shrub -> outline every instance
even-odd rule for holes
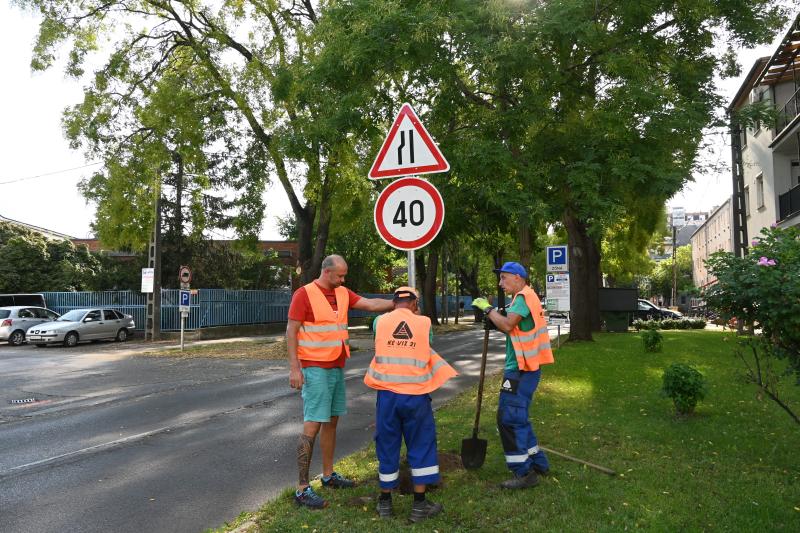
[[[682,319],[678,320],[672,319],[667,319],[659,321],[655,320],[645,320],[638,319],[633,322],[634,328],[638,331],[649,329],[662,329],[666,330],[677,329],[704,329],[706,326],[706,321],[703,319]]]
[[[800,413],[796,412],[780,397],[779,384],[782,379],[794,373],[795,383],[800,384],[800,274],[800,226],[778,229],[775,224],[770,228],[763,229],[760,236],[753,239],[749,253],[745,258],[722,252],[714,253],[706,262],[710,272],[717,277],[717,282],[706,291],[705,297],[708,307],[718,313],[724,324],[738,318],[753,335],[760,327],[760,333],[733,345],[735,354],[742,360],[749,380],[756,385],[791,416],[796,423],[800,425]],[[788,364],[788,373],[783,367]]]
[[[664,395],[672,399],[678,414],[691,414],[694,410],[699,400],[705,399],[706,385],[704,376],[698,371],[692,367],[679,363],[675,363],[666,369],[663,375],[663,386],[662,391]]]
[[[660,332],[656,329],[645,329],[642,333],[642,338],[644,346],[645,352],[660,352],[662,348],[662,341],[663,337]]]

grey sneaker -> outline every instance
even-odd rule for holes
[[[501,483],[499,487],[506,489],[521,489],[535,487],[539,482],[539,478],[535,470],[531,469],[525,476],[512,478]]]
[[[389,518],[393,516],[393,505],[391,499],[384,500],[378,499],[376,507],[378,514],[381,519]]]
[[[328,488],[332,488],[336,489],[341,488],[351,488],[355,486],[355,482],[351,480],[344,478],[339,473],[333,472],[330,478],[326,481],[324,477],[322,479],[322,486]]]
[[[328,502],[317,495],[309,485],[302,491],[296,491],[294,499],[297,504],[312,509],[321,509],[328,506]]]
[[[428,500],[424,500],[420,502],[413,502],[412,509],[409,519],[412,523],[416,523],[439,514],[443,509],[442,504],[432,502]]]

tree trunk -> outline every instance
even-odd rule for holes
[[[458,270],[462,291],[466,290],[467,293],[474,299],[480,296],[480,292],[478,284],[478,272],[479,262],[476,258],[472,265],[469,266],[469,270],[459,265]],[[475,322],[479,322],[483,320],[483,314],[480,310],[473,308]]]
[[[518,235],[519,247],[519,262],[527,269],[529,269],[531,260],[531,234],[530,227],[525,224],[520,224]]]
[[[436,301],[437,300],[436,287],[438,260],[438,250],[430,249],[427,254],[421,253],[417,255],[417,265],[418,275],[423,288],[422,293],[424,304],[423,314],[431,319],[432,324],[439,325]]]
[[[599,253],[597,245],[588,233],[586,225],[569,212],[565,216],[564,220],[568,235],[571,294],[570,305],[571,309],[570,340],[593,340],[591,332],[599,329],[600,321],[598,302],[598,291]]]
[[[497,287],[497,297],[496,306],[498,309],[505,308],[505,294],[503,290],[499,284],[500,275],[501,274],[497,273],[497,278],[498,282]],[[495,252],[493,259],[494,259],[495,269],[501,268],[503,264],[504,251],[505,250],[501,248]]]

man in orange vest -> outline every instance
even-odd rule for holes
[[[494,272],[500,272],[500,288],[514,296],[505,316],[499,312],[484,298],[476,298],[471,305],[482,310],[488,319],[507,335],[505,368],[498,405],[497,422],[508,468],[514,473],[514,478],[501,483],[501,488],[516,489],[532,487],[538,484],[538,474],[547,475],[549,471],[548,459],[540,448],[528,416],[530,406],[541,377],[540,365],[554,363],[547,325],[539,298],[527,284],[527,270],[517,262],[508,262]]]
[[[352,481],[341,476],[333,470],[338,417],[346,413],[345,386],[343,368],[349,355],[348,312],[350,308],[374,312],[383,312],[394,308],[391,300],[362,298],[343,286],[348,266],[341,256],[331,255],[322,260],[320,277],[294,292],[289,310],[286,336],[290,369],[290,387],[302,390],[304,423],[297,450],[299,482],[295,497],[296,504],[314,509],[326,507],[328,502],[316,494],[309,484],[309,470],[316,435],[321,432],[322,463],[323,469],[322,486],[330,488],[348,488],[355,485]]]
[[[379,481],[381,492],[377,506],[378,515],[384,519],[393,515],[391,492],[399,483],[399,461],[401,441],[405,440],[414,490],[414,500],[410,517],[410,522],[418,522],[442,512],[442,504],[427,501],[425,495],[426,485],[439,482],[439,472],[435,424],[429,394],[458,373],[431,348],[431,319],[418,315],[418,294],[412,287],[400,287],[393,293],[395,310],[378,318],[373,324],[375,332],[375,355],[365,375],[364,383],[377,391],[375,443],[379,464]]]

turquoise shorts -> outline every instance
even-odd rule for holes
[[[346,414],[346,401],[344,375],[343,368],[332,368],[308,367],[302,369],[304,380],[302,391],[304,421],[323,422],[329,422],[331,417]]]

